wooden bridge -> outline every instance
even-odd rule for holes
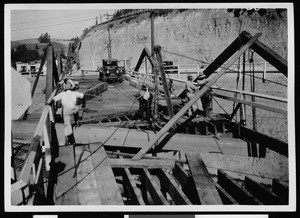
[[[63,124],[58,123],[54,106],[46,105],[38,123],[27,121],[12,122],[14,158],[18,156],[16,150],[24,142],[31,143],[24,159],[12,181],[11,188],[11,205],[187,205],[226,205],[230,204],[253,205],[289,205],[288,179],[286,175],[288,168],[288,144],[232,121],[232,117],[240,110],[242,105],[248,105],[277,113],[286,114],[286,109],[269,106],[224,94],[213,94],[217,97],[224,98],[238,103],[230,115],[214,114],[212,121],[201,117],[185,117],[188,109],[210,88],[263,98],[286,102],[286,99],[238,90],[229,90],[212,86],[249,47],[262,56],[287,77],[286,61],[257,40],[260,34],[253,36],[244,32],[203,72],[211,77],[210,82],[195,95],[189,102],[178,106],[178,111],[174,110],[168,89],[159,48],[156,47],[156,61],[145,48],[136,66],[136,72],[127,76],[130,84],[137,87],[145,83],[162,93],[166,100],[167,111],[161,116],[161,122],[149,128],[148,123],[133,126],[131,120],[133,113],[119,113],[102,115],[91,115],[82,120],[82,125],[74,130],[76,146],[64,146]],[[55,64],[52,46],[47,47],[47,77],[46,102],[50,102],[56,93],[55,87],[60,76],[60,69]],[[83,90],[87,96],[91,96],[87,104],[88,109],[91,104],[98,108],[99,100],[94,97],[102,93],[111,92],[116,86],[100,83],[90,88]],[[154,67],[152,76],[137,72],[145,56]],[[266,158],[266,148],[285,158],[284,161]],[[174,83],[178,97],[183,89],[183,81],[176,79]],[[109,99],[111,103],[118,102],[114,99]],[[219,67],[219,71],[214,73]]]

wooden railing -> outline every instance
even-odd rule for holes
[[[11,205],[34,205],[36,200],[39,198],[42,198],[46,199],[47,195],[47,187],[48,183],[47,178],[44,177],[45,174],[49,173],[50,169],[51,155],[50,151],[51,143],[51,137],[57,134],[52,134],[52,128],[48,125],[50,119],[50,122],[54,123],[54,116],[52,108],[50,105],[46,104],[40,119],[29,148],[26,159],[20,174],[16,182],[12,184],[11,189]],[[46,103],[50,103],[56,93],[56,89],[55,89]]]
[[[224,88],[224,87],[215,86],[211,86],[212,90],[217,90],[221,91],[226,92],[236,93],[243,97],[247,95],[256,97],[264,99],[272,100],[280,102],[287,103],[287,99],[285,98],[252,92],[245,91],[241,90]],[[287,115],[287,110],[274,107],[257,103],[254,103],[250,101],[246,101],[238,98],[228,97],[227,95],[223,95],[218,93],[214,93],[212,94],[216,97],[241,103],[242,104],[248,105],[266,110],[285,115]],[[151,88],[154,88],[154,75],[149,73],[147,74],[145,73],[135,72],[134,71],[128,74],[128,78],[134,79],[137,80],[139,85],[143,84],[143,83],[147,85]],[[185,85],[186,81],[181,79],[173,78],[168,78],[168,82],[171,79],[172,79],[175,96],[179,94],[185,89]],[[159,83],[158,87],[160,92],[163,92],[163,90],[161,82],[160,82]],[[160,80],[159,76],[159,82]]]

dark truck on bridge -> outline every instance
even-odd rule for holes
[[[100,81],[104,81],[123,82],[124,78],[125,70],[125,62],[124,60],[110,59],[103,59],[102,62],[102,67],[98,68],[99,74],[99,79]]]

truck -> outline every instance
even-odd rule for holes
[[[125,61],[123,60],[114,59],[110,58],[111,59],[102,59],[102,67],[100,67],[98,68],[99,74],[99,80],[104,82],[109,81],[114,82],[118,82],[122,83],[124,81],[125,67]]]

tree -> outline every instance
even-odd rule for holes
[[[38,39],[39,42],[42,43],[46,43],[51,42],[50,37],[50,36],[47,32],[44,34],[42,33],[40,37]]]
[[[11,58],[12,66],[15,66],[15,63],[20,61],[24,63],[25,63],[36,60],[40,60],[41,58],[37,50],[28,50],[25,44],[21,44],[15,49],[17,50],[12,49],[11,52]]]

